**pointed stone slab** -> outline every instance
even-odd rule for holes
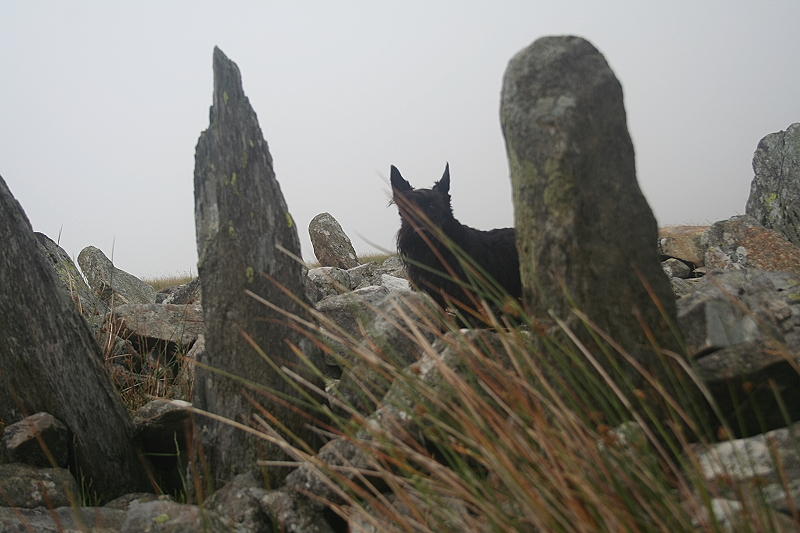
[[[102,301],[109,306],[138,303],[154,303],[156,299],[156,292],[153,287],[132,275],[114,266],[113,262],[99,249],[93,246],[87,246],[78,254],[78,262],[91,287]]]
[[[61,289],[54,270],[40,251],[28,219],[0,176],[0,240],[5,248],[0,257],[0,416],[0,424],[11,424],[33,413],[45,411],[62,421],[72,433],[77,467],[86,478],[86,483],[102,498],[146,488],[143,468],[132,445],[133,425],[103,365],[101,353],[86,323],[80,316],[66,292]]]
[[[587,314],[626,348],[645,360],[654,357],[635,314],[639,312],[668,348],[676,345],[638,275],[646,281],[663,305],[668,317],[675,321],[674,297],[659,262],[656,221],[636,181],[634,153],[626,122],[621,85],[600,52],[579,36],[542,37],[512,58],[505,73],[502,93],[501,120],[510,164],[519,252],[525,304],[536,317],[547,318],[550,311],[567,320],[572,304]],[[572,300],[565,298],[565,288]]]
[[[86,283],[68,254],[56,243],[47,236],[37,232],[35,235],[41,251],[53,267],[63,287],[67,292],[81,314],[89,320],[97,321],[107,312],[107,306],[99,300],[95,294]]]
[[[273,172],[272,159],[255,113],[243,91],[239,68],[216,47],[213,54],[214,89],[209,128],[200,135],[195,154],[195,210],[198,253],[206,336],[202,364],[290,396],[294,393],[285,382],[243,337],[242,332],[249,334],[279,367],[286,366],[298,370],[299,360],[290,349],[290,344],[305,345],[303,337],[287,327],[286,318],[244,294],[249,290],[291,312],[304,315],[304,311],[267,279],[266,274],[295,294],[304,293],[304,275],[302,265],[281,251],[280,246],[299,257],[300,247],[296,227]],[[256,459],[275,459],[281,457],[278,449],[227,425],[202,417],[199,421],[201,442],[217,485],[256,467]],[[198,367],[193,403],[197,407],[240,422],[251,423],[254,410],[244,393],[254,394],[240,382]],[[289,409],[255,393],[256,399],[293,432],[311,439],[311,434],[303,427],[307,421]],[[283,470],[269,471],[270,483],[278,482],[284,474]]]

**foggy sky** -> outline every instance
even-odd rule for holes
[[[800,1],[548,2],[177,2],[59,2],[4,0],[0,6],[0,172],[36,229],[57,240],[73,258],[87,244],[99,247],[123,269],[141,277],[196,272],[193,191],[194,146],[207,125],[212,89],[211,53],[216,44],[240,67],[245,91],[255,109],[273,157],[276,174],[299,230],[305,258],[314,258],[306,226],[313,216],[326,210],[339,220],[360,253],[392,247],[399,220],[395,207],[388,207],[388,168],[394,163],[414,186],[429,187],[450,161],[454,213],[463,223],[482,229],[512,225],[513,217],[508,167],[499,122],[500,87],[506,64],[515,53],[543,35],[574,34],[588,39],[603,53],[623,85],[629,127],[636,151],[639,182],[660,224],[708,224],[743,212],[752,178],[751,157],[760,138],[800,120],[800,72],[798,68]]]

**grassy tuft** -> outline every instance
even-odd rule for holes
[[[187,273],[187,274],[166,275],[143,279],[144,282],[152,286],[156,291],[160,291],[169,288],[189,283],[198,276]]]

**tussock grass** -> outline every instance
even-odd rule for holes
[[[576,308],[566,317],[531,317],[454,247],[475,296],[472,302],[451,302],[449,313],[427,303],[370,309],[400,330],[418,361],[408,367],[398,363],[393,342],[344,329],[309,305],[306,310],[315,321],[289,314],[256,294],[248,294],[283,316],[288,326],[304,331],[318,349],[337,362],[362,393],[359,401],[337,392],[317,390],[296,369],[276,368],[295,389],[294,399],[279,391],[264,390],[264,396],[294,402],[321,434],[337,441],[344,453],[319,457],[309,445],[286,431],[265,405],[249,427],[236,420],[228,423],[279,445],[292,460],[263,460],[268,467],[304,467],[321,479],[324,490],[306,494],[346,521],[384,532],[623,532],[730,531],[730,525],[713,511],[724,491],[705,480],[696,451],[733,433],[684,356],[653,344],[651,348],[659,368],[647,368]],[[732,479],[727,489],[741,497],[735,531],[786,531],[786,516],[778,517],[755,487],[740,487]],[[293,347],[296,357],[324,379],[305,354]],[[364,399],[380,409],[364,409]],[[461,329],[466,322],[482,329]]]
[[[156,291],[160,291],[169,288],[188,283],[198,276],[189,273],[184,274],[166,275],[143,279],[144,282],[152,286]]]
[[[426,305],[413,308],[371,309],[402,330],[420,359],[409,368],[395,364],[391,346],[340,327],[312,308],[308,309],[322,327],[284,313],[288,323],[306,330],[308,336],[355,379],[363,394],[381,409],[370,414],[337,393],[315,390],[295,372],[284,368],[285,378],[297,387],[299,403],[323,433],[358,452],[324,461],[264,417],[257,424],[265,438],[279,441],[299,465],[316,472],[330,491],[324,494],[308,494],[347,521],[357,521],[382,531],[485,531],[608,532],[631,531],[729,531],[729,525],[713,511],[721,490],[704,479],[695,451],[731,431],[683,355],[652,345],[659,368],[646,368],[576,308],[569,317],[546,317],[548,325],[528,315],[455,248],[476,297],[473,302],[451,302],[452,316]],[[786,524],[755,490],[743,489],[736,531],[783,531]],[[483,330],[461,330],[464,315]],[[392,386],[385,398],[374,377]],[[288,465],[265,460],[264,465]],[[359,370],[370,367],[372,377]]]

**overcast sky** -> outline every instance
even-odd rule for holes
[[[194,148],[200,132],[207,127],[212,88],[211,54],[216,44],[237,64],[271,150],[277,176],[300,233],[305,258],[314,258],[306,226],[313,216],[326,210],[339,220],[359,252],[371,252],[376,245],[392,249],[399,222],[395,207],[387,207],[389,164],[396,164],[413,186],[428,187],[440,176],[446,161],[450,161],[454,212],[461,222],[482,229],[512,225],[513,216],[508,168],[498,116],[501,81],[507,62],[518,51],[543,35],[574,34],[587,38],[603,53],[623,85],[630,132],[636,149],[639,181],[660,225],[709,223],[743,212],[752,178],[751,157],[760,138],[800,120],[800,1],[788,1],[552,2],[337,1],[333,2],[259,2],[143,1],[136,2],[3,0],[0,6],[0,172],[37,230],[57,239],[73,258],[87,244],[103,249],[119,267],[141,277],[196,272],[193,191]]]

